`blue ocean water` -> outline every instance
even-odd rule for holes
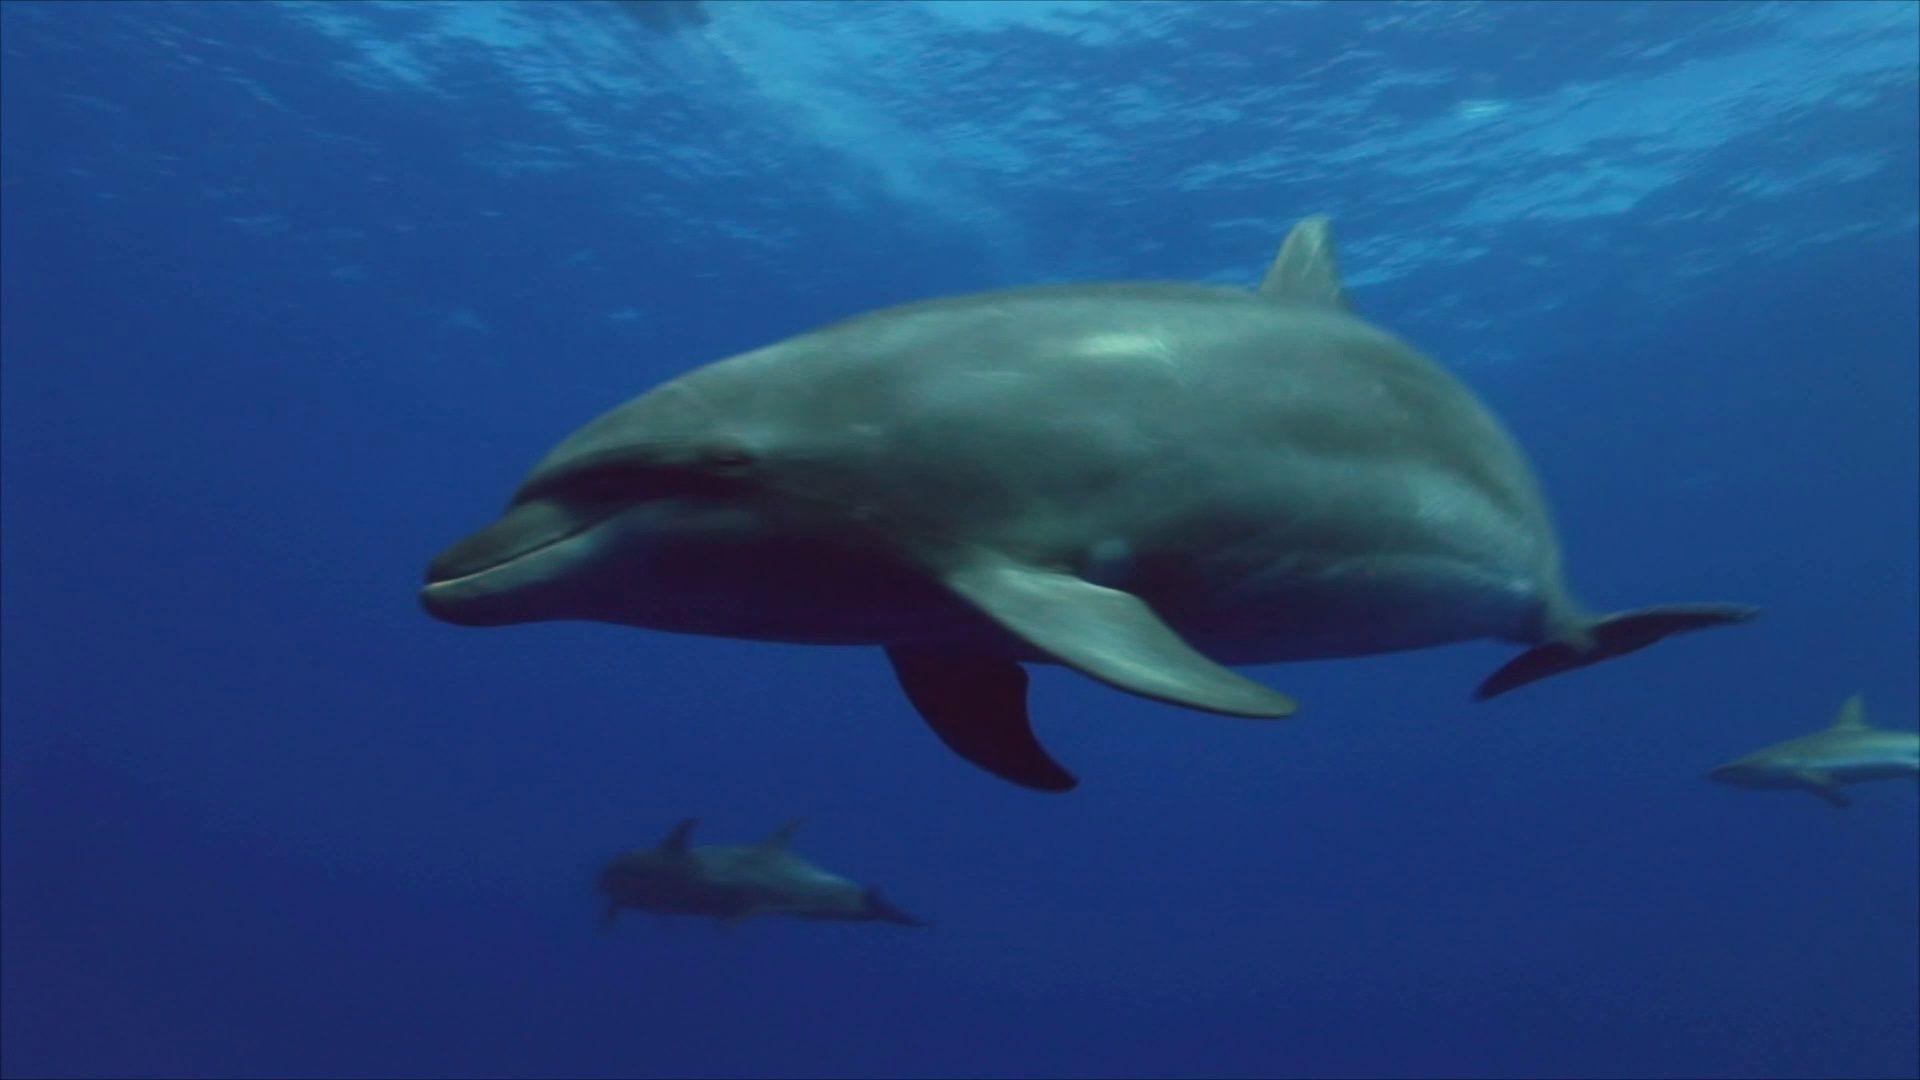
[[[1701,775],[1734,754],[1820,726],[1856,689],[1881,725],[1914,728],[1920,648],[1920,253],[1920,9],[1910,3],[705,3],[696,18],[650,21],[615,3],[6,3],[0,5],[0,372],[4,393],[0,1070],[9,1076],[1913,1076],[1920,1072],[1920,816],[1913,784],[1866,785],[1846,812],[1799,793],[1734,791]],[[1146,278],[1252,285],[1294,220],[1331,213],[1356,306],[1460,374],[1531,452],[1561,526],[1574,585],[1599,610],[1696,599],[1753,602],[1766,614],[1473,705],[1470,688],[1514,652],[1496,643],[1249,670],[1307,704],[1287,723],[1237,721],[1144,702],[1056,668],[1033,672],[1039,735],[1084,781],[1064,797],[1025,792],[959,762],[913,716],[879,651],[756,644],[569,622],[473,631],[431,621],[414,598],[426,560],[492,515],[531,462],[586,418],[687,368],[863,310],[927,296],[1046,281]],[[595,870],[690,815],[707,842],[746,842],[803,815],[798,851],[886,893],[934,926],[628,920],[599,936]]]

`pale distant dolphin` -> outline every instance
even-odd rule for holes
[[[1044,286],[930,301],[877,311],[697,369],[603,415],[567,438],[528,475],[500,521],[448,549],[431,564],[421,600],[435,617],[469,626],[584,618],[699,634],[806,643],[884,645],[909,699],[951,749],[995,774],[1031,787],[1063,791],[1076,781],[1038,746],[1028,723],[1024,661],[1055,662],[1139,695],[1217,713],[1268,718],[1292,714],[1295,701],[1220,665],[1389,652],[1489,636],[1533,646],[1482,683],[1479,698],[1638,649],[1674,633],[1750,618],[1755,608],[1719,604],[1653,608],[1595,617],[1565,587],[1558,542],[1526,459],[1496,419],[1461,383],[1407,345],[1351,314],[1337,275],[1327,219],[1316,216],[1293,230],[1258,292],[1177,284]]]
[[[814,866],[787,849],[799,821],[790,822],[759,844],[691,847],[688,842],[697,819],[687,819],[676,826],[659,846],[626,853],[611,860],[600,874],[599,889],[608,898],[601,925],[607,929],[623,907],[652,913],[707,916],[730,922],[750,917],[779,915],[813,920],[878,921],[918,927],[925,924],[888,902],[875,888],[862,886]]]
[[[1866,724],[1861,697],[1856,694],[1845,701],[1834,724],[1821,731],[1770,745],[1712,770],[1707,777],[1735,786],[1759,789],[1799,789],[1809,791],[1836,807],[1848,807],[1852,801],[1840,790],[1842,785],[1877,779],[1920,778],[1920,733],[1875,728]]]

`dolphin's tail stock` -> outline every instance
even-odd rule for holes
[[[886,899],[877,887],[868,887],[864,893],[867,914],[875,920],[915,927],[923,927],[927,924],[896,906]]]
[[[1749,620],[1759,614],[1758,607],[1721,603],[1698,603],[1660,606],[1616,613],[1593,620],[1583,628],[1590,641],[1583,645],[1565,641],[1552,641],[1530,648],[1495,671],[1475,690],[1475,700],[1485,700],[1545,678],[1636,651],[1671,635]]]

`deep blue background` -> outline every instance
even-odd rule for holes
[[[1916,716],[1916,54],[1912,5],[1074,6],[715,5],[712,24],[664,38],[599,7],[8,3],[0,8],[0,340],[4,363],[4,909],[0,1066],[7,1075],[1916,1075],[1917,811],[1913,785],[1876,784],[1843,814],[1801,795],[1734,792],[1700,778],[1717,761],[1818,725],[1856,688],[1880,723],[1911,728]],[[1295,722],[1261,725],[1157,707],[1050,668],[1034,674],[1041,737],[1085,782],[1065,798],[1023,793],[957,762],[916,721],[877,650],[807,650],[568,623],[471,632],[427,620],[412,597],[426,559],[494,511],[528,463],[584,418],[683,369],[865,308],[960,289],[1086,276],[1254,280],[1290,221],[1335,212],[1360,308],[1461,371],[1529,447],[1555,505],[1576,585],[1596,608],[1713,598],[1763,604],[1762,622],[1681,640],[1478,707],[1468,690],[1512,651],[1494,643],[1257,672],[1308,705]],[[754,922],[731,931],[636,919],[594,934],[596,865],[693,814],[711,843],[746,840],[804,813],[801,852],[886,890],[934,929]]]

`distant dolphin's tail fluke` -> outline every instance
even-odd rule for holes
[[[925,927],[927,923],[909,914],[886,899],[876,887],[868,887],[865,892],[866,907],[869,916],[877,920],[913,927]]]
[[[1597,619],[1584,628],[1592,643],[1586,647],[1556,640],[1529,649],[1494,672],[1476,689],[1475,700],[1486,700],[1535,681],[1636,651],[1674,634],[1745,621],[1759,614],[1757,607],[1736,604],[1706,603],[1653,607],[1617,613]]]

